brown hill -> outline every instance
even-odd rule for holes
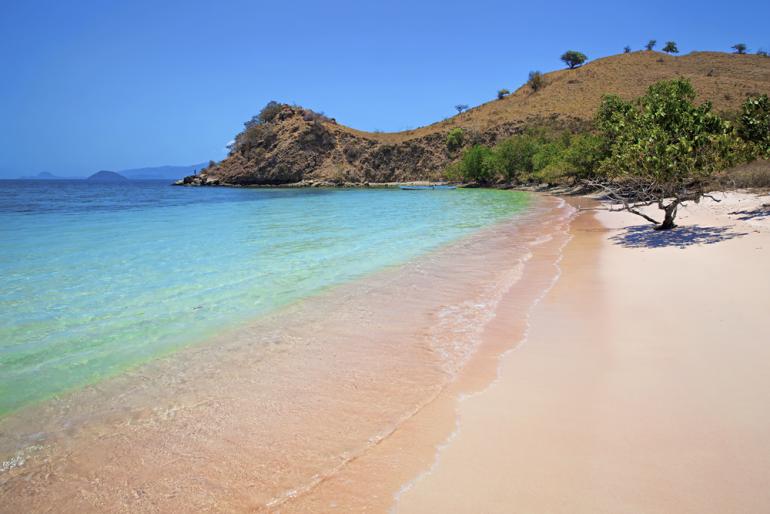
[[[252,145],[234,151],[222,162],[205,170],[197,177],[186,177],[186,184],[265,185],[296,183],[309,184],[387,182],[440,179],[448,164],[459,155],[447,150],[446,137],[451,128],[459,127],[464,130],[466,143],[489,143],[518,132],[532,124],[552,124],[576,128],[590,123],[604,94],[617,94],[626,99],[641,96],[651,83],[680,76],[690,79],[699,95],[699,101],[710,100],[717,112],[735,112],[748,94],[770,93],[770,59],[762,56],[729,54],[716,52],[698,52],[678,57],[650,51],[641,51],[598,59],[574,70],[561,70],[545,74],[545,87],[535,93],[526,84],[504,99],[491,101],[448,119],[417,129],[394,133],[370,133],[339,125],[332,120],[318,119],[302,108],[286,106],[271,122],[265,125]]]

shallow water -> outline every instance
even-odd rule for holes
[[[171,187],[156,181],[104,184],[75,181],[0,181],[0,414],[101,379],[168,352],[209,338],[214,334],[341,283],[408,260],[483,227],[525,211],[529,201],[526,194],[503,191],[461,190],[430,191],[307,189],[232,189]]]

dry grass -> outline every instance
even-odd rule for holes
[[[342,126],[338,128],[366,138],[387,143],[397,143],[438,132],[445,133],[455,127],[483,132],[503,123],[524,122],[528,120],[554,118],[587,120],[593,117],[603,95],[611,93],[629,99],[642,95],[651,84],[660,80],[681,77],[690,79],[699,95],[699,101],[710,100],[718,112],[734,112],[748,94],[770,93],[770,58],[754,55],[741,55],[716,52],[696,52],[678,57],[652,51],[640,51],[598,59],[574,70],[559,70],[544,75],[545,85],[540,91],[535,92],[526,84],[502,100],[494,100],[437,123],[408,131],[391,133],[370,133]]]
[[[716,187],[723,189],[770,189],[770,160],[757,160],[752,162],[740,165],[724,171],[716,176]]]

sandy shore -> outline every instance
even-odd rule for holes
[[[432,468],[404,487],[393,509],[401,513],[426,512],[705,513],[770,512],[770,208],[770,197],[730,193],[718,204],[707,199],[680,212],[680,228],[670,233],[655,232],[634,215],[602,212],[582,214],[572,225],[573,238],[562,257],[560,280],[531,311],[527,338],[500,359],[498,378],[483,390],[459,401],[457,430],[439,450]],[[504,301],[495,319],[505,320]]]

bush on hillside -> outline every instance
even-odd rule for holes
[[[631,51],[631,47],[627,45],[627,46],[624,47],[624,53],[630,53]]]
[[[648,42],[645,46],[646,50],[651,51],[652,51],[657,43],[657,41],[653,39],[654,40],[649,40]]]
[[[529,85],[533,92],[537,92],[545,86],[545,80],[543,74],[539,71],[530,71],[529,76],[527,84]]]
[[[675,53],[679,53],[676,43],[672,41],[668,41],[665,45],[662,50],[665,52],[670,54]]]
[[[468,109],[469,106],[466,104],[458,104],[453,107],[457,110],[458,114],[459,114]]]
[[[253,126],[271,122],[286,105],[275,101],[270,101],[265,105],[257,115],[252,117],[251,119],[244,123],[244,127],[248,129]]]
[[[500,100],[504,98],[510,94],[510,91],[507,89],[503,88],[503,89],[498,90],[497,95],[498,100]]]
[[[465,180],[471,180],[479,183],[486,184],[491,182],[493,178],[495,165],[493,152],[490,148],[480,145],[475,145],[465,151],[460,162],[460,173]]]
[[[561,60],[567,65],[569,69],[573,69],[581,65],[587,61],[587,56],[579,51],[570,50],[561,55]]]
[[[736,54],[745,54],[747,50],[747,45],[746,45],[742,43],[739,43],[732,46],[732,47],[735,51]]]
[[[452,152],[462,147],[464,143],[464,132],[462,128],[457,127],[451,130],[447,135],[446,143],[449,151]]]

